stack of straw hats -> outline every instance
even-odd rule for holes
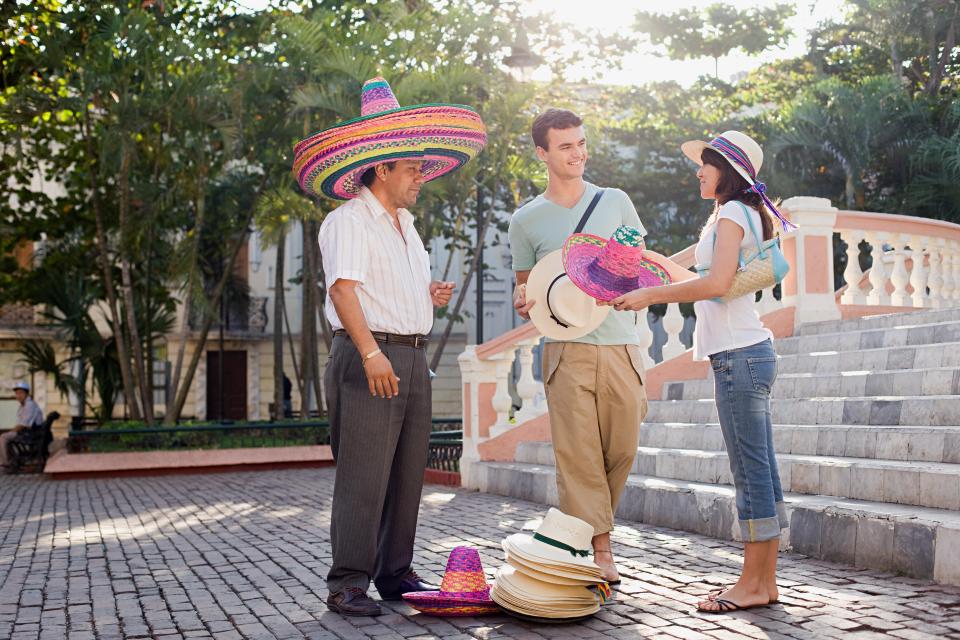
[[[502,543],[507,563],[497,571],[494,585],[490,593],[492,599],[511,614],[541,620],[563,621],[577,619],[595,614],[610,596],[610,590],[603,578],[601,568],[590,559],[593,527],[586,522],[551,508],[534,535],[520,533],[509,536]]]

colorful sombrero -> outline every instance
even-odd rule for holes
[[[340,200],[349,200],[357,195],[361,186],[360,177],[368,168],[387,162],[403,159],[422,159],[423,181],[430,181],[457,169],[477,154],[486,145],[486,130],[478,114],[471,107],[449,104],[427,104],[401,108],[387,82],[381,76],[367,81],[362,88],[360,117],[323,130],[304,139],[294,147],[293,174],[304,192]]]
[[[444,576],[439,591],[408,592],[403,594],[404,601],[424,614],[442,616],[473,616],[498,612],[499,608],[490,597],[490,586],[486,581],[478,551],[474,548],[462,546],[453,549],[448,559]]]
[[[568,277],[580,289],[597,300],[609,301],[635,289],[670,284],[672,280],[664,267],[655,261],[644,256],[645,243],[641,232],[636,228],[620,225],[609,240],[590,234],[575,234],[569,237],[563,247],[563,263]]]

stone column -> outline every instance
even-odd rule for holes
[[[791,221],[799,227],[784,238],[783,244],[784,252],[791,266],[790,272],[783,282],[783,305],[796,307],[796,326],[808,322],[839,319],[841,315],[836,301],[834,285],[833,236],[837,211],[827,199],[811,197],[793,197],[783,203],[782,208]]]

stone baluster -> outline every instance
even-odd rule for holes
[[[520,399],[521,407],[515,414],[516,423],[519,424],[542,414],[542,410],[535,401],[537,394],[543,392],[543,386],[535,380],[533,373],[534,365],[533,349],[540,343],[540,336],[518,343],[518,360],[520,364],[520,375],[516,385],[517,393]]]
[[[952,299],[953,303],[960,301],[960,242],[956,241],[951,241],[951,252],[953,256],[953,292]]]
[[[955,291],[958,284],[954,279],[953,267],[955,262],[958,258],[950,242],[945,242],[944,247],[941,253],[941,280],[940,297],[942,306],[950,307],[952,303]]]
[[[840,234],[841,238],[847,245],[846,255],[847,263],[843,274],[847,287],[841,298],[842,304],[861,305],[866,303],[866,297],[861,289],[861,284],[863,273],[859,263],[860,243],[864,237],[864,232],[857,230],[842,230]]]
[[[865,234],[865,238],[872,248],[872,265],[870,270],[869,279],[871,289],[867,297],[867,304],[875,306],[886,306],[890,304],[890,296],[886,290],[888,276],[884,262],[884,256],[883,245],[888,234],[880,232],[869,232]]]
[[[496,413],[496,420],[490,431],[490,437],[499,436],[513,426],[510,422],[510,411],[512,407],[512,397],[509,392],[509,378],[515,357],[517,347],[513,346],[497,354],[488,357],[487,359],[495,363],[495,376],[496,386],[491,402],[493,408]]]
[[[760,299],[757,305],[757,311],[761,317],[779,308],[778,302],[773,293],[773,287],[769,287],[769,288],[762,290]]]
[[[677,303],[673,303],[668,305],[666,314],[663,319],[663,327],[667,334],[667,338],[662,350],[663,358],[664,361],[668,360],[680,355],[685,352],[686,348],[682,343],[680,339],[680,334],[684,325],[684,320]]]
[[[940,238],[927,238],[927,249],[929,256],[929,266],[926,286],[929,290],[929,295],[927,298],[927,306],[938,308],[945,306],[942,294],[943,285],[942,266],[943,250],[944,240]],[[916,291],[914,295],[916,301]]]
[[[911,296],[912,306],[917,308],[930,307],[931,299],[927,294],[928,280],[931,278],[934,258],[931,241],[929,238],[921,236],[911,236],[910,241],[910,254],[912,266],[910,272],[909,283],[913,290]],[[929,252],[930,258],[930,266],[925,265],[926,256]]]
[[[893,286],[893,291],[891,295],[891,304],[895,306],[912,306],[912,301],[907,292],[907,285],[910,281],[910,274],[907,270],[905,265],[906,259],[906,251],[905,249],[907,238],[901,235],[895,235],[890,242],[893,251],[894,261],[893,268],[890,275],[890,281]],[[918,267],[915,262],[914,268]]]
[[[644,310],[637,314],[637,322],[636,326],[639,343],[639,347],[645,368],[648,369],[655,365],[654,359],[650,356],[650,348],[653,343],[653,332],[650,326],[648,317],[648,311]]]

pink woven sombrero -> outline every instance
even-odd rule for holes
[[[663,266],[643,255],[645,246],[641,232],[636,228],[620,225],[609,240],[590,234],[575,234],[569,237],[563,247],[563,261],[566,272],[571,281],[580,289],[597,300],[609,301],[635,289],[669,284],[672,280]]]
[[[486,130],[478,114],[468,106],[449,104],[427,104],[405,107],[400,106],[389,85],[381,76],[365,82],[361,95],[361,116],[321,131],[304,139],[294,147],[293,175],[304,192],[340,200],[348,200],[360,193],[360,175],[369,168],[382,163],[402,159],[421,159],[424,181],[430,181],[457,169],[477,154],[486,145]]]
[[[500,607],[490,598],[490,586],[486,581],[478,551],[471,547],[460,546],[453,549],[448,559],[444,576],[439,591],[428,591],[404,593],[403,597],[406,602],[422,613],[439,616],[473,616],[498,612]]]

